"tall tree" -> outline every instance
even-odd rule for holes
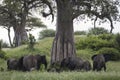
[[[60,61],[65,58],[68,57],[76,56],[76,52],[74,43],[73,28],[73,20],[77,18],[85,18],[86,16],[92,18],[95,16],[100,19],[104,20],[108,19],[110,21],[111,31],[112,33],[113,25],[113,21],[115,21],[119,20],[120,17],[119,17],[117,5],[119,4],[118,0],[54,0],[55,4],[56,2],[57,12],[57,22],[56,33],[53,43],[51,53],[51,63],[57,62]],[[44,0],[47,1],[51,1],[49,0]]]
[[[11,26],[9,22],[11,22],[9,20],[11,19],[8,19],[8,15],[4,13],[1,12],[0,15],[0,25],[4,26],[2,27],[4,28],[8,31],[8,35],[9,41],[11,48],[13,46],[12,43],[10,34],[10,30]]]
[[[3,4],[1,6],[0,4],[0,9],[2,13],[3,15],[3,13],[7,15],[7,18],[10,20],[8,20],[10,24],[13,28],[15,36],[14,38],[15,44],[15,46],[18,46],[22,44],[22,42],[26,41],[27,40],[28,40],[27,34],[25,28],[27,24],[28,26],[27,21],[29,18],[30,12],[31,14],[31,9],[38,7],[39,7],[43,4],[39,4],[41,3],[41,0],[3,0]],[[39,25],[38,22],[36,25]],[[32,24],[34,25],[36,24]]]

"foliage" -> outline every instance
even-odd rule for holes
[[[109,41],[114,39],[115,38],[114,34],[101,34],[97,37],[100,39]]]
[[[115,38],[116,46],[118,49],[120,49],[120,34],[117,34]],[[119,50],[119,51],[120,51],[120,50]]]
[[[0,40],[0,50],[3,48],[8,48],[9,46],[10,45],[2,40]]]
[[[51,29],[44,29],[46,30],[42,30],[39,34],[39,39],[42,39],[46,37],[54,37],[55,35],[55,31]]]
[[[92,55],[96,53],[96,52],[91,49],[80,49],[82,50],[77,50],[76,52],[77,56],[78,56],[83,59],[86,60],[90,60]]]
[[[87,36],[89,37],[84,37],[78,41],[76,43],[76,49],[86,49],[86,48],[95,50],[96,51],[102,48],[103,47],[111,47],[109,48],[114,47],[115,47],[113,39],[110,39],[109,41],[105,39],[100,38],[102,37],[96,36]],[[101,35],[100,34],[100,36],[101,36]]]
[[[30,27],[28,28],[33,29],[35,27],[42,28],[46,28],[46,25],[44,24],[43,23],[39,18],[29,16],[26,23],[26,27]]]
[[[3,0],[2,2],[4,3],[0,4],[0,25],[5,26],[4,28],[8,30],[9,30],[8,34],[9,34],[10,37],[10,29],[11,27],[15,30],[12,31],[15,31],[14,34],[15,32],[14,37],[15,47],[18,46],[22,45],[22,43],[28,39],[28,37],[25,28],[27,27],[31,28],[29,30],[33,29],[35,27],[46,27],[41,21],[40,19],[35,17],[34,15],[33,17],[33,13],[32,9],[34,9],[38,7],[40,7],[40,6],[42,2],[38,0],[30,1],[32,0],[26,0],[28,1],[24,0]],[[19,32],[20,30],[20,34]],[[43,4],[42,5],[43,7]]]
[[[109,33],[108,30],[105,29],[101,27],[97,27],[95,28],[91,28],[88,33],[88,35],[94,35],[105,34]]]
[[[29,44],[29,49],[32,49],[33,51],[34,47],[36,41],[35,37],[31,34],[29,34],[29,41],[28,46]]]
[[[5,59],[6,59],[6,53],[2,50],[0,50],[0,58]]]
[[[75,30],[74,35],[86,35],[86,32],[84,31],[76,31]]]
[[[99,49],[97,53],[100,54],[113,54],[115,56],[112,56],[112,60],[120,60],[120,53],[117,49],[113,48],[101,48],[100,51]]]

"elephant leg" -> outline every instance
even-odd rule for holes
[[[104,65],[104,71],[106,71],[106,65]]]
[[[37,64],[37,70],[39,70],[41,65],[42,64]]]
[[[101,71],[102,69],[102,67],[98,67],[97,70],[97,71]]]
[[[93,71],[95,71],[97,67],[97,64],[95,63],[93,63]]]
[[[97,66],[97,71],[101,71],[103,67],[103,64],[99,63]]]

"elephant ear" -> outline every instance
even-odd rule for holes
[[[97,55],[94,55],[90,58],[93,60]]]
[[[22,66],[23,64],[23,59],[24,57],[23,56],[19,58],[18,62],[18,66]]]
[[[112,60],[112,56],[113,58],[114,54],[103,54],[104,58],[105,58],[105,62]]]
[[[41,56],[41,60],[44,64],[46,61],[46,56],[44,55]]]
[[[23,56],[19,58],[18,61],[18,68],[19,70],[23,70],[23,66],[24,68],[23,64],[23,60],[24,56]]]

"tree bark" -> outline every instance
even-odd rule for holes
[[[23,42],[27,41],[28,39],[27,33],[25,29],[25,26],[16,26],[18,27],[14,27],[14,32],[15,36],[14,37],[14,41],[15,47],[20,46],[22,43]]]
[[[58,0],[57,5],[57,11],[58,9],[57,14],[57,22],[56,33],[53,43],[51,53],[51,64],[58,62],[61,62],[64,58],[71,57],[76,55],[75,48],[74,40],[73,29],[73,23],[72,16],[72,12],[71,8],[72,9],[69,3],[67,2],[62,2],[62,0]]]
[[[8,29],[8,35],[10,46],[13,47],[13,45],[11,40],[10,31],[10,26]]]
[[[27,33],[25,29],[26,23],[26,18],[28,13],[28,9],[25,9],[21,15],[22,15],[21,18],[21,22],[19,23],[15,23],[15,26],[13,27],[14,31],[15,37],[14,36],[15,47],[20,46],[22,43],[27,41],[28,39]]]

